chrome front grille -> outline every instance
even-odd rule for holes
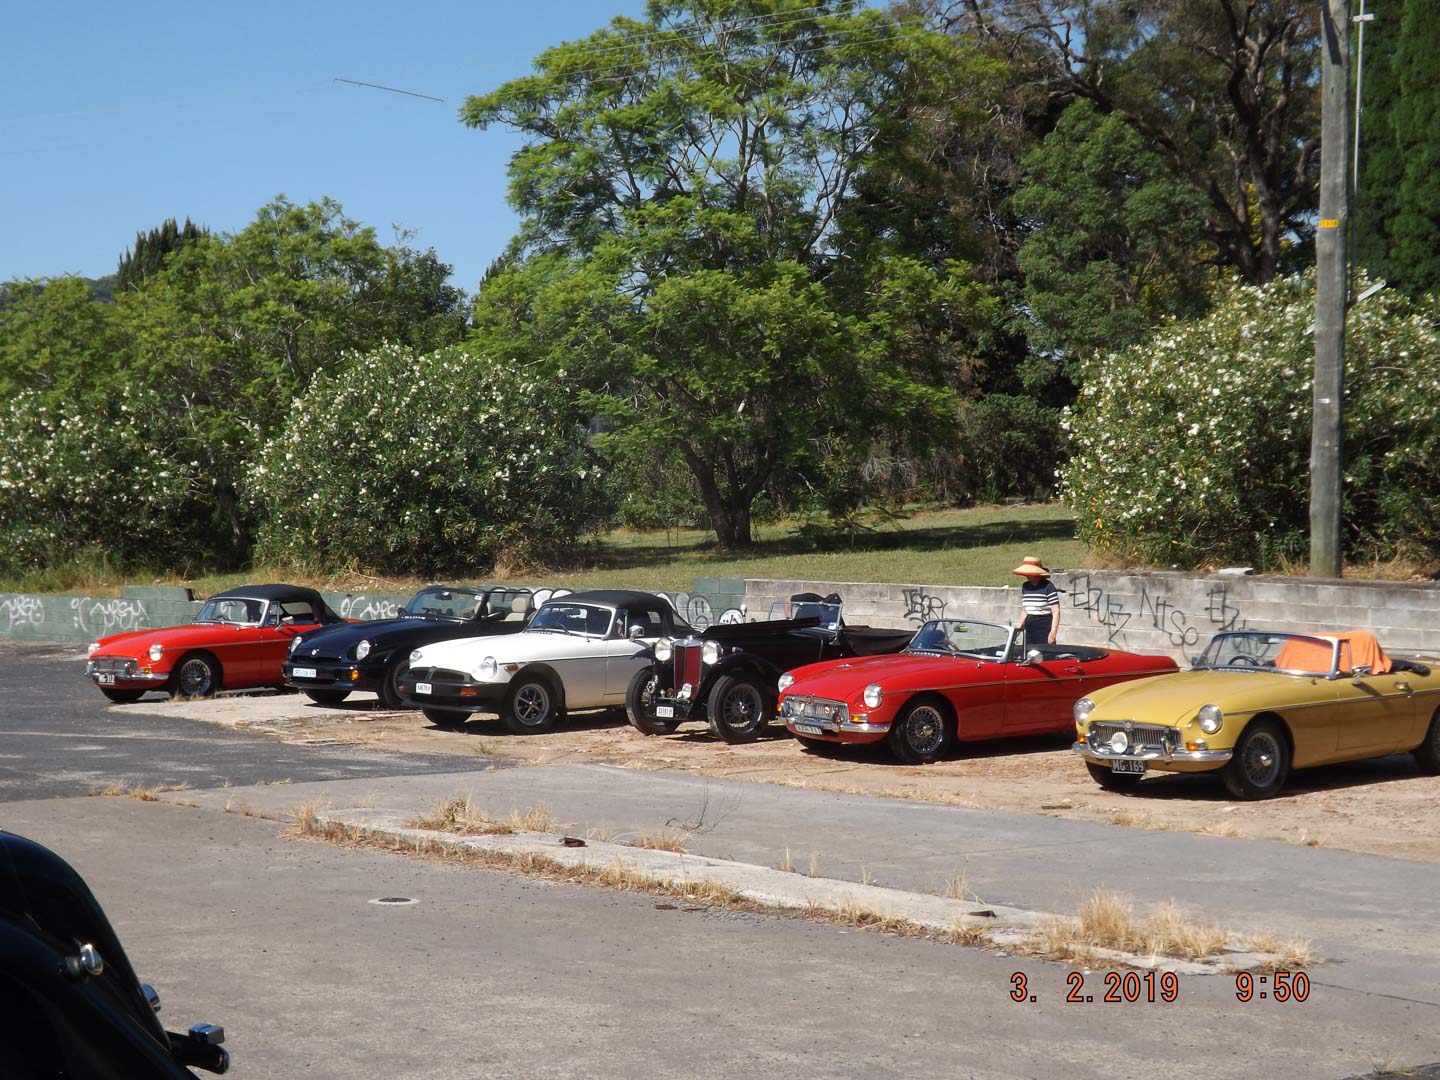
[[[1124,732],[1128,740],[1127,754],[1157,753],[1171,755],[1181,746],[1179,729],[1157,725],[1139,724],[1128,721],[1092,722],[1087,728],[1087,740],[1092,749],[1108,749],[1115,733]]]
[[[784,700],[783,714],[785,718],[802,721],[811,720],[842,724],[849,722],[848,707],[843,703],[812,697],[791,695]]]
[[[113,656],[96,656],[90,660],[90,671],[112,673],[120,675],[134,675],[138,669],[137,661],[133,659]]]

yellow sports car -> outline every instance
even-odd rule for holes
[[[1440,774],[1440,658],[1387,656],[1372,633],[1358,630],[1320,636],[1250,631],[1218,634],[1189,671],[1143,679],[1104,688],[1075,702],[1077,737],[1073,750],[1085,759],[1092,778],[1105,789],[1132,789],[1149,770],[1168,772],[1218,771],[1227,791],[1238,800],[1273,797],[1283,786],[1291,769],[1405,752],[1412,752],[1424,773]]]

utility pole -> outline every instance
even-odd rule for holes
[[[1347,298],[1348,148],[1349,126],[1348,91],[1350,0],[1322,0],[1322,109],[1319,218],[1316,240],[1317,275],[1311,467],[1310,525],[1311,529],[1310,574],[1314,577],[1339,577],[1341,573],[1340,545],[1345,322]]]

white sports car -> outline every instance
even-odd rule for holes
[[[667,599],[650,593],[606,590],[575,593],[552,599],[541,606],[523,632],[494,639],[452,639],[425,645],[410,654],[410,668],[399,680],[405,703],[421,708],[428,719],[440,726],[459,726],[477,711],[498,712],[512,731],[521,734],[554,730],[567,710],[623,705],[632,675],[651,662],[646,652],[660,638],[688,637],[693,631],[683,622]]]

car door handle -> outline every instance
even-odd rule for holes
[[[1081,674],[1081,667],[1073,665],[1068,665],[1062,668],[1062,671],[1067,674]]]
[[[1411,684],[1403,680],[1398,680],[1393,685],[1396,690],[1407,694],[1412,692]]]

